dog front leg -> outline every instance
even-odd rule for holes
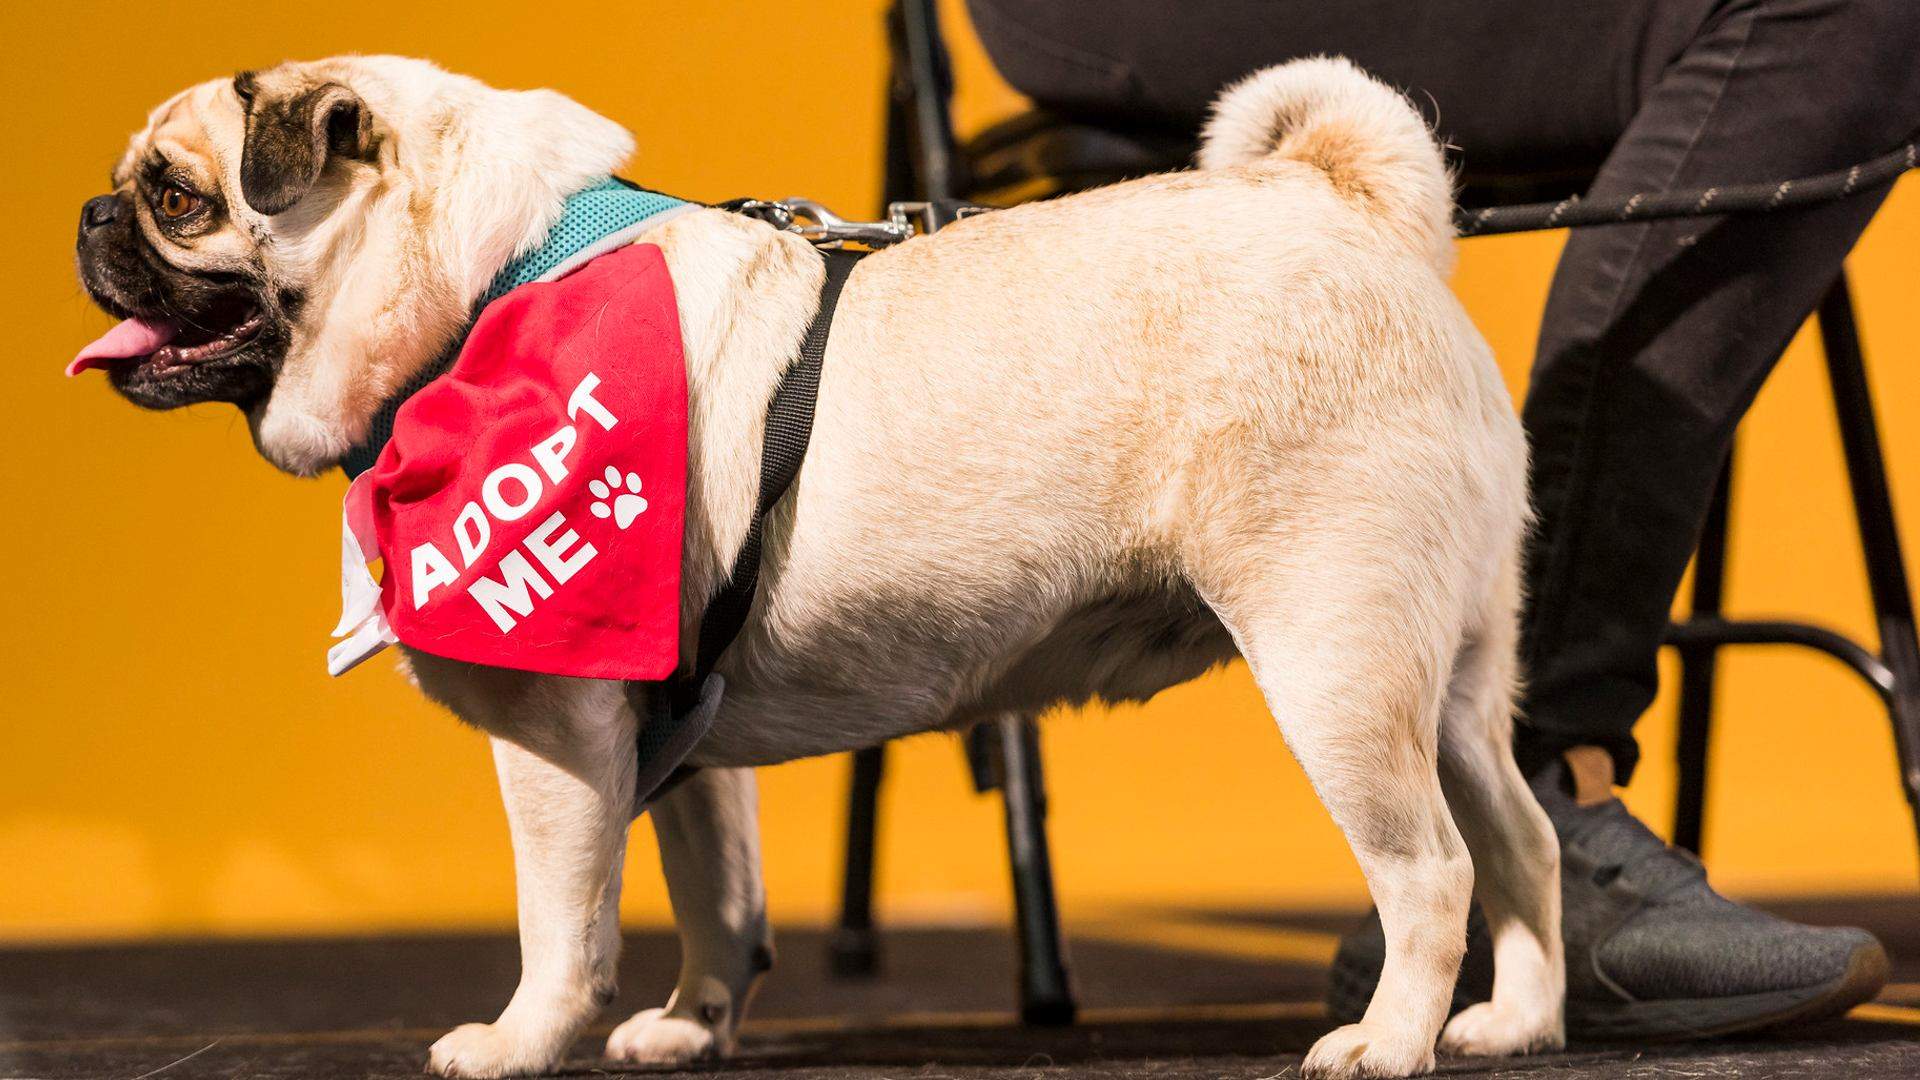
[[[609,1038],[606,1053],[610,1059],[653,1065],[676,1065],[729,1054],[755,984],[773,960],[758,846],[756,783],[752,769],[704,769],[662,797],[650,812],[659,842],[662,864],[682,945],[682,971],[666,1007],[643,1010],[619,1026]]]
[[[613,997],[618,946],[618,876],[633,799],[632,714],[619,708],[619,722],[569,725],[558,732],[544,731],[527,745],[496,736],[492,744],[515,854],[522,964],[521,982],[509,1003],[495,1023],[462,1025],[439,1040],[431,1049],[430,1070],[451,1077],[500,1077],[552,1072],[579,1033]]]

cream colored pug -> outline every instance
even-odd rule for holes
[[[773,514],[755,615],[719,667],[729,686],[710,734],[689,759],[703,770],[658,802],[654,818],[685,957],[673,997],[613,1031],[609,1059],[669,1065],[728,1053],[771,948],[758,861],[753,767],[1090,699],[1140,700],[1238,656],[1247,660],[1287,741],[1350,842],[1383,918],[1386,971],[1364,1020],[1322,1037],[1304,1064],[1311,1076],[1403,1076],[1431,1069],[1436,1051],[1504,1055],[1562,1044],[1557,844],[1510,757],[1518,546],[1527,519],[1524,440],[1489,351],[1444,283],[1451,255],[1449,179],[1432,136],[1403,98],[1340,60],[1320,58],[1258,72],[1222,96],[1195,169],[972,218],[867,258],[853,273],[835,319],[805,468]],[[568,195],[616,171],[632,148],[623,129],[557,93],[499,91],[414,59],[359,57],[284,65],[190,88],[157,108],[114,171],[114,191],[85,204],[78,243],[80,275],[99,305],[129,320],[78,366],[102,366],[126,398],[155,409],[224,400],[244,410],[261,454],[287,472],[309,476],[337,464],[380,404],[461,332],[474,299],[510,258],[539,244]],[[620,864],[633,809],[635,719],[620,685],[474,667],[411,651],[406,659],[421,689],[491,735],[518,869],[523,978],[498,1020],[458,1027],[431,1047],[431,1069],[449,1076],[490,1077],[551,1071],[613,993]],[[681,638],[685,641],[748,529],[768,398],[816,305],[823,264],[803,239],[720,209],[700,208],[653,230],[677,289],[691,410]],[[1470,894],[1484,902],[1499,963],[1493,999],[1446,1021]]]

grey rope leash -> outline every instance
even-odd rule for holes
[[[1815,176],[1794,179],[1631,194],[1595,199],[1576,196],[1558,201],[1454,210],[1456,235],[1470,237],[1585,226],[1634,223],[1673,218],[1775,212],[1842,199],[1896,178],[1920,164],[1920,147],[1910,142],[1867,161]],[[843,220],[812,200],[792,199],[780,202],[741,200],[726,207],[758,216],[820,244],[849,242],[877,247],[890,246],[931,230],[930,226],[999,209],[993,206],[950,199],[890,204],[886,219],[872,223]]]
[[[1576,196],[1562,201],[1455,211],[1456,233],[1468,237],[1604,224],[1617,224],[1695,216],[1772,212],[1845,198],[1897,177],[1916,166],[1916,143],[1910,143],[1865,162],[1811,177],[1782,181],[1720,186],[1589,199]]]

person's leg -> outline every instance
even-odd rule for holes
[[[1836,1013],[1873,995],[1885,981],[1888,963],[1878,943],[1860,931],[1801,927],[1730,902],[1711,890],[1697,861],[1668,847],[1612,797],[1612,785],[1629,777],[1639,753],[1631,731],[1657,690],[1657,656],[1673,597],[1695,546],[1736,426],[1784,347],[1839,271],[1842,260],[1885,196],[1885,187],[1846,201],[1768,217],[1691,220],[1575,231],[1550,293],[1525,419],[1533,446],[1533,491],[1537,512],[1523,653],[1528,682],[1518,754],[1561,838],[1570,1028],[1595,1037],[1728,1032]],[[1654,74],[1632,121],[1592,187],[1607,194],[1794,178],[1844,167],[1896,145],[1920,127],[1920,67],[1911,60],[1920,11],[1910,0],[1727,0],[1674,62]]]
[[[1718,472],[1742,414],[1783,348],[1837,274],[1843,258],[1885,195],[1883,189],[1844,202],[1778,215],[1576,230],[1552,287],[1524,417],[1533,443],[1537,526],[1529,586],[1526,725],[1520,739],[1523,765],[1539,766],[1571,746],[1606,748],[1623,783],[1638,757],[1631,730],[1657,689],[1656,658],[1672,599],[1697,540]],[[1629,127],[1592,186],[1596,195],[1793,178],[1847,166],[1894,146],[1920,128],[1920,66],[1913,58],[1920,8],[1909,0],[1731,0],[1719,8],[1677,60],[1654,76]]]

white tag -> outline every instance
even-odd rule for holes
[[[327,655],[329,676],[339,676],[397,641],[380,606],[381,590],[369,570],[362,546],[352,527],[351,516],[343,507],[341,583],[342,616],[332,635],[343,639],[330,648]]]

